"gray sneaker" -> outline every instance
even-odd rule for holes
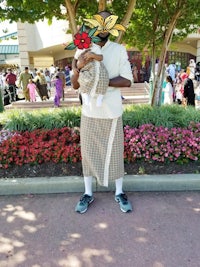
[[[82,214],[83,213],[87,211],[89,204],[93,202],[94,198],[93,196],[90,196],[86,194],[85,194],[81,196],[80,200],[77,204],[75,208],[75,211]]]
[[[115,201],[119,203],[121,211],[125,213],[130,212],[133,210],[132,207],[131,203],[129,202],[127,197],[126,194],[122,193],[120,194],[115,196]]]

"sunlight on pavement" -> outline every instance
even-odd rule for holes
[[[158,262],[155,262],[153,265],[153,267],[165,267],[162,263]]]
[[[199,213],[200,212],[200,208],[193,208],[193,210],[197,213]]]
[[[72,236],[71,237],[76,239],[81,238],[81,235],[78,233],[74,233],[70,235]]]
[[[96,225],[95,224],[95,228],[104,229],[108,228],[108,227],[107,223],[100,223]]]
[[[6,259],[4,260],[0,260],[0,265],[1,267],[14,266],[12,267],[18,266],[22,266],[19,264],[22,264],[26,259],[27,251],[23,250],[20,251],[14,254],[13,250],[8,250],[10,251],[7,251],[6,255]],[[9,266],[8,263],[8,258],[9,260]]]
[[[30,221],[36,221],[36,217],[34,213],[32,212],[28,212],[23,209],[23,207],[19,206],[8,205],[3,209],[2,216],[7,216],[7,221],[8,223],[12,223],[15,219],[19,218]],[[8,215],[8,213],[12,213],[12,215]]]
[[[105,262],[105,263],[109,263],[113,262],[113,258],[109,255],[109,251],[107,250],[100,250],[96,249],[86,248],[80,255],[80,260],[78,256],[74,255],[70,255],[65,259],[59,260],[59,266],[68,267],[81,267],[85,266],[90,267],[95,267],[93,264],[93,258],[96,257],[100,257],[102,261],[103,258]]]
[[[4,253],[8,251],[12,250],[16,247],[23,247],[24,245],[24,243],[14,239],[10,239],[3,236],[0,236],[0,253]]]
[[[95,255],[95,257],[99,257],[104,258],[105,261],[110,263],[111,261],[112,263],[113,259],[109,254],[109,251],[107,250],[101,250],[95,249],[87,248],[83,251],[82,256],[84,260],[87,264],[88,267],[93,266],[92,263],[92,259]]]
[[[65,259],[59,260],[58,264],[60,265],[58,266],[69,267],[81,267],[82,265],[80,261],[76,256],[72,255],[71,255],[66,258],[68,259]]]
[[[146,243],[147,241],[148,240],[144,237],[139,237],[135,239],[137,242],[142,243]]]

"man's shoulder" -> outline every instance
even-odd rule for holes
[[[109,39],[108,43],[108,47],[112,48],[111,49],[126,50],[126,49],[123,45],[116,42],[110,41]]]

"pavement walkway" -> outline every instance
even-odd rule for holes
[[[0,194],[0,267],[134,267],[200,267],[200,233],[199,229],[200,221],[200,174],[180,174],[178,175],[125,175],[124,188],[128,194],[129,200],[133,203],[134,209],[133,213],[125,214],[120,211],[119,206],[114,200],[114,185],[111,184],[108,188],[100,187],[93,180],[93,185],[95,200],[85,214],[78,214],[73,210],[79,198],[84,189],[82,177],[57,177],[1,179]]]
[[[134,204],[134,212],[126,214],[121,212],[118,205],[114,200],[114,192],[98,192],[94,194],[95,200],[85,214],[78,214],[73,210],[81,193],[39,194],[0,196],[0,267],[125,267],[198,267],[200,262],[200,233],[199,229],[200,221],[200,193],[194,191],[180,192],[128,192],[129,200]]]

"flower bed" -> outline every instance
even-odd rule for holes
[[[71,162],[75,163],[81,161],[80,142],[80,135],[79,128],[73,128],[65,127],[60,129],[48,130],[41,129],[30,132],[6,132],[0,131],[0,168],[7,168],[12,165],[16,165],[20,166],[27,163],[38,164],[51,161],[56,163],[61,162]],[[191,123],[187,129],[177,128],[173,128],[169,129],[164,127],[157,127],[151,124],[147,124],[143,125],[138,128],[132,128],[129,126],[124,127],[124,156],[125,162],[134,162],[141,159],[152,162],[177,162],[182,163],[190,161],[198,161],[200,158],[200,124]]]

